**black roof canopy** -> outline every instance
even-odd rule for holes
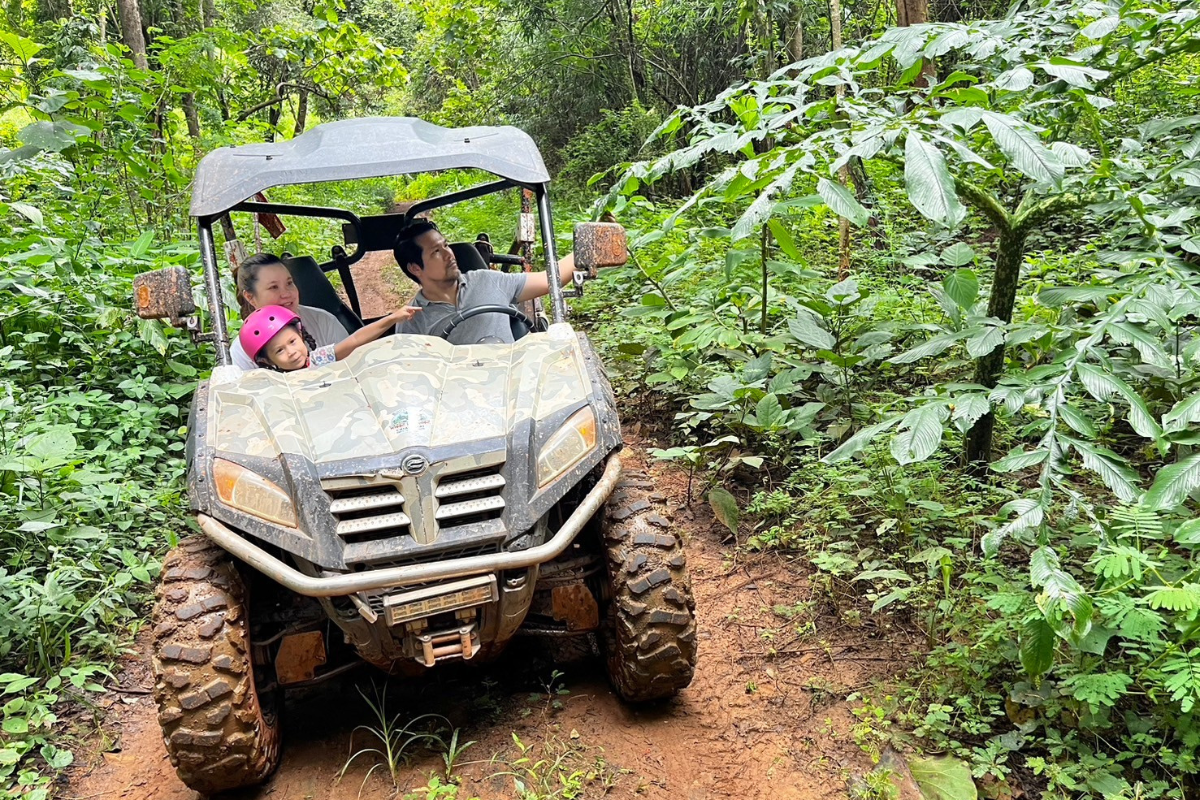
[[[527,134],[512,126],[490,127],[445,128],[414,118],[376,117],[324,123],[288,141],[221,148],[204,157],[197,168],[190,208],[192,217],[217,216],[257,193],[276,186],[381,177],[456,168],[477,168],[522,185],[546,184],[550,179],[537,147]]]

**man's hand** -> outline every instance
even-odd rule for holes
[[[525,286],[518,298],[518,302],[523,302],[542,297],[550,293],[547,272],[528,273]],[[558,258],[559,273],[562,286],[567,287],[571,284],[574,272],[574,257],[572,252]]]

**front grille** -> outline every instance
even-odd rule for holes
[[[409,534],[411,519],[403,510],[405,498],[394,484],[386,484],[337,488],[336,482],[330,481],[326,491],[330,498],[330,511],[336,521],[336,532],[345,543],[350,544],[379,541]]]
[[[437,500],[435,519],[440,526],[460,525],[500,518],[505,507],[502,491],[506,483],[500,472],[500,465],[482,469],[442,476],[435,486],[434,495]]]
[[[321,485],[329,499],[329,510],[335,521],[335,531],[343,543],[342,561],[352,569],[368,564],[373,569],[399,558],[412,562],[463,556],[450,554],[463,546],[489,545],[502,541],[506,532],[502,519],[506,505],[503,493],[507,483],[503,475],[504,455],[503,451],[477,456],[468,456],[436,463],[417,475],[386,471],[372,477],[356,476],[324,479]]]

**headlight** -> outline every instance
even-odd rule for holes
[[[226,505],[273,523],[293,528],[297,527],[297,518],[291,499],[278,485],[247,469],[227,460],[215,459],[213,472],[218,497]]]
[[[545,486],[580,461],[586,454],[595,449],[597,441],[596,420],[592,407],[584,407],[572,415],[549,439],[540,451],[537,462],[538,488]]]

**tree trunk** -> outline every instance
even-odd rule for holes
[[[927,0],[896,0],[897,20],[897,27],[903,27],[927,23],[929,19]],[[936,82],[936,69],[931,59],[925,59],[922,64],[921,73],[925,87],[932,87]]]
[[[769,226],[764,224],[761,229],[761,307],[760,334],[766,336],[768,328],[769,266],[769,256],[771,237]]]
[[[143,36],[141,15],[138,0],[117,0],[117,6],[122,29],[122,38],[125,45],[131,52],[135,65],[140,69],[148,69],[145,40]]]
[[[803,59],[804,43],[804,32],[803,19],[804,7],[801,5],[797,8],[792,35],[789,44],[789,54],[793,62],[797,62]]]
[[[214,92],[217,98],[222,121],[227,122],[231,120],[231,112],[226,98],[224,93],[218,84]]]
[[[307,90],[300,90],[298,99],[293,138],[300,135],[305,131],[309,94]]]
[[[203,27],[208,29],[215,26],[217,19],[215,0],[201,0],[201,11]]]
[[[1028,229],[1023,226],[1001,228],[996,258],[993,283],[988,306],[988,314],[1007,323],[1011,322]],[[974,424],[968,434],[966,446],[966,461],[982,470],[990,460],[995,416],[989,411]],[[1001,343],[992,351],[977,360],[975,382],[990,390],[995,387],[1004,366],[1005,348]]]
[[[106,2],[101,2],[99,6],[97,22],[98,22],[98,34],[99,44],[102,49],[107,45],[107,33],[109,8]]]
[[[182,105],[189,133],[194,142],[200,140],[201,132],[199,117],[196,105],[194,93],[189,92],[183,95],[182,100]]]
[[[851,247],[850,232],[850,220],[845,217],[839,217],[839,266],[838,273],[839,281],[844,280],[850,276],[850,251]],[[840,0],[830,0],[830,16],[832,43],[832,50],[837,51],[842,48],[842,26]],[[849,183],[849,169],[845,165],[838,171],[838,180],[844,187]],[[839,84],[835,90],[839,102],[844,95],[844,86]]]

